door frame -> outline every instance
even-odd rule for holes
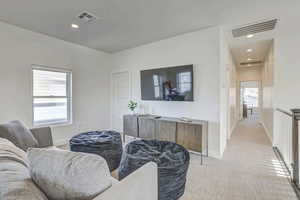
[[[110,77],[110,103],[110,126],[109,124],[111,131],[113,128],[113,115],[114,99],[114,88],[113,77],[115,74],[126,73],[128,74],[129,84],[129,91],[128,89],[129,98],[132,99],[132,77],[131,73],[129,69],[124,69],[120,70],[115,70],[111,72]]]

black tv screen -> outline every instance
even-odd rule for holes
[[[170,101],[193,101],[193,65],[185,65],[183,66],[169,67],[156,69],[146,70],[141,71],[141,94],[142,100],[147,100]]]

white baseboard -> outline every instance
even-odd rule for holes
[[[229,140],[230,139],[232,134],[236,128],[238,123],[239,123],[239,120],[236,120],[233,126],[230,131],[230,135],[229,138],[226,139]]]
[[[263,121],[260,121],[260,122],[262,125],[266,133],[266,134],[268,137],[273,147],[273,140],[270,134]]]
[[[221,156],[219,152],[209,150],[208,153],[208,157],[210,157],[218,159],[222,159],[222,154]]]

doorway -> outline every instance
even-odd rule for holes
[[[241,81],[240,84],[240,113],[241,119],[258,121],[260,118],[260,81]]]

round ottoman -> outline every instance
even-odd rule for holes
[[[70,145],[70,150],[76,152],[81,152],[97,154],[101,156],[106,160],[109,167],[110,171],[112,171],[118,168],[119,166],[122,155],[122,142],[120,133],[113,131],[93,131],[91,132],[82,133],[80,134],[75,136],[69,141]]]
[[[183,195],[185,188],[187,170],[188,170],[190,158],[189,152],[182,146],[172,142],[153,140],[136,140],[126,145],[119,169],[119,176],[120,180],[122,179],[140,167],[147,163],[151,161],[157,163],[158,167],[158,184],[159,200],[177,200]]]

